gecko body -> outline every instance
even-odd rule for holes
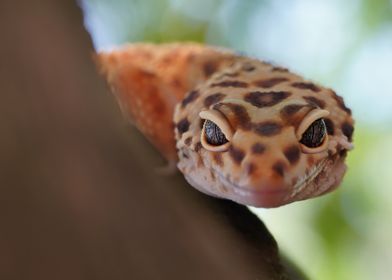
[[[207,194],[232,200],[242,204],[260,207],[276,207],[292,202],[322,195],[336,188],[340,183],[346,170],[345,159],[348,151],[352,149],[353,122],[351,111],[334,91],[311,82],[283,68],[252,58],[236,54],[227,50],[190,43],[157,45],[147,44],[134,44],[112,52],[98,54],[99,64],[114,92],[125,115],[132,120],[142,132],[169,161],[176,161],[178,168],[192,186]]]

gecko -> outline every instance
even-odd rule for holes
[[[203,193],[250,206],[270,208],[323,195],[338,187],[347,169],[345,162],[347,152],[353,149],[354,122],[351,111],[345,104],[342,98],[331,89],[322,86],[291,72],[285,68],[222,48],[195,43],[169,43],[163,44],[136,43],[123,46],[115,50],[99,52],[96,57],[98,68],[106,79],[124,114],[160,152],[170,162],[175,162],[189,184]]]

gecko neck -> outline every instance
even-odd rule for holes
[[[112,52],[98,54],[97,61],[101,70],[111,86],[123,113],[146,137],[160,152],[168,161],[177,161],[177,152],[175,146],[173,122],[173,117],[175,105],[180,102],[186,103],[195,97],[195,88],[206,81],[211,75],[233,63],[235,57],[231,52],[227,52],[213,48],[206,48],[202,45],[193,43],[183,44],[169,44],[164,47],[150,44],[133,44]]]

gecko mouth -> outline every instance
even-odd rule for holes
[[[299,200],[303,200],[308,198],[313,197],[319,196],[332,191],[338,187],[347,169],[345,162],[346,155],[341,155],[337,154],[333,157],[325,160],[318,165],[316,169],[311,171],[305,180],[301,179],[296,184],[294,187],[294,190],[288,199],[292,201]]]
[[[235,183],[228,179],[220,173],[217,173],[218,176],[223,183],[226,189],[225,193],[219,195],[234,201],[241,204],[250,206],[270,208],[280,206],[288,203],[285,198],[290,190],[289,188],[270,188],[261,190],[257,190],[242,186]]]
[[[297,180],[296,184],[293,186],[284,186],[276,187],[276,186],[257,190],[247,187],[239,185],[233,182],[215,170],[217,175],[223,183],[226,189],[224,193],[219,192],[219,195],[237,202],[243,204],[252,206],[269,208],[281,206],[292,202],[322,195],[335,189],[339,184],[346,170],[346,166],[344,163],[344,156],[335,155],[334,157],[324,159],[318,164]]]
[[[319,176],[324,169],[330,159],[324,159],[318,164],[312,168],[303,176],[299,178],[293,188],[293,190],[290,196],[294,197],[299,193],[304,190],[307,186]]]

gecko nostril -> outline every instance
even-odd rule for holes
[[[278,175],[281,177],[284,177],[284,174],[286,167],[283,161],[277,161],[272,167],[272,168],[276,173]]]
[[[297,163],[299,161],[300,157],[300,150],[298,146],[296,145],[292,145],[294,146],[290,146],[283,151],[284,154],[287,159],[292,165]]]
[[[264,144],[258,143],[256,143],[252,145],[251,150],[253,154],[263,154],[266,149],[266,146]]]

